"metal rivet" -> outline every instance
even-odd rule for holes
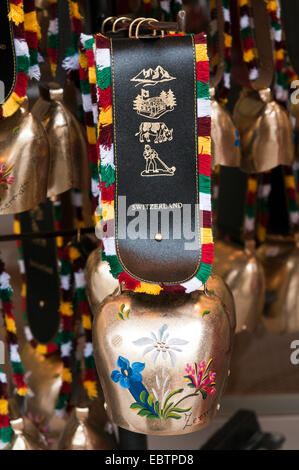
[[[105,402],[104,401],[104,406],[103,404],[105,411],[107,411],[108,407],[107,403]]]
[[[42,309],[45,305],[45,303],[42,299],[39,303],[39,305]]]
[[[230,376],[231,372],[230,368],[228,371],[228,378]]]
[[[157,233],[155,236],[155,240],[159,242],[162,241],[163,236],[162,235],[161,233]]]
[[[218,403],[216,408],[218,412],[220,409],[220,404]]]

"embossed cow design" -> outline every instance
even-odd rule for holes
[[[152,123],[146,122],[142,122],[139,127],[139,132],[134,135],[139,136],[139,140],[142,144],[144,140],[147,142],[151,142],[151,136],[155,137],[154,139],[154,143],[162,143],[167,141],[171,141],[173,138],[173,129],[169,129],[165,123],[161,122]]]

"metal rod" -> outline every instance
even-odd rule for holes
[[[0,235],[0,242],[7,242],[21,240],[32,239],[36,239],[43,238],[43,239],[60,237],[61,236],[74,236],[78,234],[78,230],[70,229],[69,230],[65,230],[46,232],[33,232],[17,234]],[[95,227],[89,227],[85,228],[80,228],[80,235],[86,234],[93,233],[95,232]]]

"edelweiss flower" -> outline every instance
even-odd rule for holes
[[[146,346],[143,352],[143,356],[151,352],[153,352],[151,359],[155,365],[156,362],[161,353],[164,360],[170,358],[172,366],[174,367],[176,363],[176,356],[175,352],[182,352],[182,349],[178,348],[177,346],[187,345],[188,341],[177,338],[173,338],[169,339],[169,333],[165,333],[168,327],[165,323],[158,331],[158,333],[151,332],[151,337],[144,337],[132,342],[138,346]]]

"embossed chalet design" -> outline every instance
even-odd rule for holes
[[[166,113],[173,111],[176,105],[176,99],[174,94],[170,88],[167,92],[163,90],[158,96],[150,97],[149,91],[142,89],[140,94],[136,97],[133,103],[133,109],[140,115],[149,118],[153,119],[157,119]]]

